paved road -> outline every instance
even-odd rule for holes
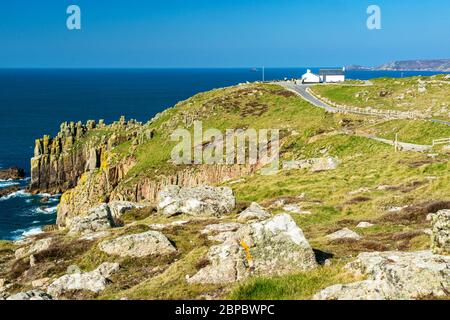
[[[323,102],[316,98],[306,91],[306,89],[310,86],[308,85],[298,85],[291,82],[277,82],[278,85],[280,85],[286,89],[297,94],[305,100],[314,105],[315,106],[319,107],[328,111],[334,113],[338,112],[338,109],[327,104]]]

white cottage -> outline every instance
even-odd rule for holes
[[[301,83],[320,83],[320,77],[317,75],[312,73],[308,68],[307,73],[304,74],[301,79]]]
[[[344,82],[345,80],[345,68],[341,68],[343,69],[323,69],[319,70],[319,74],[320,82],[325,83],[331,83]]]

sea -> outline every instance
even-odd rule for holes
[[[123,115],[128,119],[133,118],[145,123],[156,114],[197,93],[217,88],[262,80],[280,80],[286,78],[298,78],[306,72],[306,68],[228,68],[226,69],[0,69],[0,169],[16,166],[26,169],[27,178],[20,180],[0,181],[0,188],[15,185],[25,188],[30,179],[30,159],[33,155],[34,141],[45,134],[53,136],[59,131],[60,124],[65,121],[82,121],[103,119],[108,123],[113,122]],[[31,195],[22,190],[0,198],[0,240],[17,240],[29,235],[39,233],[44,225],[54,224],[60,195]],[[382,77],[402,77],[437,74],[432,72],[358,71],[346,71],[347,79],[360,79],[365,80]],[[43,197],[50,199],[46,203],[42,202]],[[311,68],[312,72],[317,72],[318,68]]]

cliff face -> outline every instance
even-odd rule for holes
[[[133,120],[127,123],[123,117],[120,122],[116,122],[112,125],[106,126],[102,120],[97,124],[94,120],[89,120],[86,124],[70,122],[62,123],[60,131],[54,139],[47,135],[35,142],[34,156],[31,160],[31,180],[29,191],[33,193],[61,193],[76,186],[78,180],[84,172],[90,171],[100,167],[100,161],[102,157],[102,153],[125,141],[129,140],[136,135],[136,131],[142,126]]]

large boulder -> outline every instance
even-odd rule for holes
[[[123,257],[143,257],[151,255],[167,255],[176,251],[176,249],[167,238],[161,233],[157,231],[149,231],[144,233],[129,235],[120,237],[110,240],[105,240],[99,244],[99,249],[104,252],[110,255],[117,255]]]
[[[91,233],[99,231],[103,231],[117,226],[112,216],[110,208],[107,204],[103,204],[89,210],[88,215],[84,216],[78,216],[69,221],[68,222],[69,234],[80,234]]]
[[[271,217],[271,214],[265,210],[257,203],[253,202],[249,207],[239,214],[238,220],[239,222],[243,223],[256,220],[258,221],[263,220],[265,220]]]
[[[90,272],[68,274],[59,278],[50,285],[47,289],[47,293],[53,297],[57,297],[67,292],[78,290],[84,290],[96,293],[103,291],[106,287],[112,274],[119,270],[119,263],[103,263],[96,269]]]
[[[42,291],[38,290],[30,290],[32,291],[22,292],[10,296],[5,300],[52,300],[52,296]]]
[[[433,253],[437,254],[441,254],[450,255],[450,210],[441,210],[436,214],[432,216],[431,246]]]
[[[346,266],[346,269],[355,275],[360,276],[365,276],[367,280],[346,284],[339,284],[327,288],[315,295],[315,299],[324,300],[362,300],[385,299],[389,300],[400,299],[412,299],[446,297],[450,291],[450,257],[446,256],[436,255],[430,251],[412,252],[398,252],[381,252],[363,253],[359,255],[357,259]]]
[[[308,270],[317,266],[313,250],[304,236],[302,231],[288,214],[280,214],[269,220],[247,224],[238,229],[232,237],[228,237],[223,243],[210,248],[207,257],[210,264],[201,269],[193,276],[188,279],[188,283],[203,283],[218,284],[235,282],[245,278],[252,274],[264,276],[279,275],[301,270]]]
[[[172,185],[164,188],[161,191],[158,195],[158,210],[164,214],[164,215],[171,216],[178,214],[188,214],[198,216],[210,216],[219,217],[231,213],[235,206],[235,198],[232,189],[227,187],[212,187],[208,186],[192,187],[181,187]]]

